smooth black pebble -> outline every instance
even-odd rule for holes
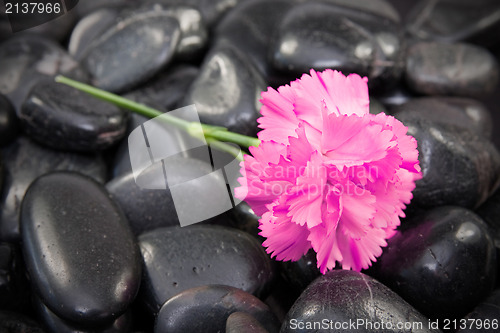
[[[256,120],[260,115],[259,111],[261,106],[259,101],[261,92],[265,90],[266,84],[262,76],[244,56],[231,44],[220,43],[206,56],[197,79],[195,79],[183,101],[184,105],[195,104],[202,123],[204,123],[226,127],[230,130],[241,134],[255,136],[257,131]]]
[[[55,149],[75,151],[91,152],[108,148],[119,141],[124,136],[127,126],[128,114],[112,104],[105,102],[73,88],[59,83],[40,81],[30,92],[22,106],[19,116],[21,122],[26,133],[40,143]]]
[[[17,117],[16,113],[9,99],[4,96],[5,95],[0,94],[0,147],[5,146],[16,138],[19,132],[19,121]]]
[[[255,317],[245,312],[234,312],[227,318],[226,325],[226,329],[225,333],[269,333],[269,331],[264,328]]]
[[[495,246],[485,223],[473,212],[461,207],[446,206],[431,210],[404,222],[401,229],[388,241],[388,245],[373,267],[373,276],[396,292],[412,305],[430,318],[455,319],[461,318],[494,289],[497,270]]]
[[[226,321],[231,314],[237,312],[242,312],[247,313],[254,317],[268,332],[273,333],[278,332],[279,328],[279,322],[271,311],[268,306],[254,296],[239,289],[224,285],[210,285],[189,289],[182,292],[168,300],[162,307],[157,317],[155,327],[155,333],[171,332],[173,333],[196,332],[212,333],[223,332],[226,330]],[[261,331],[247,331],[250,332],[263,332]],[[245,331],[238,331],[242,333]]]
[[[403,300],[400,296],[378,281],[362,273],[344,270],[333,270],[314,280],[300,296],[287,314],[281,328],[281,333],[302,332],[375,332],[374,325],[385,325],[383,330],[379,326],[379,330],[387,333],[394,332],[402,332],[396,327],[400,323],[417,327],[421,325],[420,329],[413,330],[420,332],[435,332],[427,328],[428,319]],[[359,323],[359,326],[349,326],[350,322]],[[327,325],[321,326],[325,321]],[[335,324],[344,326],[336,327]]]
[[[139,235],[139,242],[144,260],[143,289],[143,297],[146,303],[153,313],[157,312],[163,303],[175,295],[187,289],[210,284],[221,284],[235,287],[252,294],[260,296],[267,292],[273,279],[274,274],[271,262],[259,242],[248,234],[231,228],[208,225],[192,225],[194,226],[161,228]]]
[[[23,248],[27,269],[35,291],[46,306],[59,317],[88,327],[110,323],[125,312],[136,296],[141,279],[141,265],[139,249],[122,212],[110,198],[104,187],[87,177],[76,173],[68,172],[54,172],[40,177],[31,184],[23,200],[21,218]]]
[[[56,151],[42,146],[24,136],[20,136],[17,140],[13,142],[2,150],[2,156],[4,161],[5,173],[4,187],[0,197],[0,240],[15,242],[20,241],[19,219],[21,203],[27,189],[33,180],[42,175],[51,171],[60,170],[76,171],[89,176],[100,182],[104,182],[106,177],[107,169],[103,160],[99,155]]]
[[[500,319],[500,289],[497,289],[485,300],[475,307],[473,311],[468,314],[464,317],[464,321],[460,321],[463,327],[456,332],[459,333],[487,333],[497,330]]]
[[[471,44],[459,43],[418,42],[411,46],[407,53],[405,75],[407,85],[415,92],[428,95],[452,95],[472,97],[481,97],[494,91],[499,80],[499,66],[493,55],[483,48]]]

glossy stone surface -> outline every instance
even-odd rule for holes
[[[408,119],[404,124],[409,127],[408,134],[414,137],[418,143],[419,158],[423,176],[421,180],[417,181],[410,207],[424,209],[446,205],[456,205],[471,208],[475,208],[487,199],[497,185],[500,173],[500,154],[493,144],[484,137],[458,127],[449,125],[445,126],[422,119]]]
[[[488,225],[490,233],[493,238],[495,245],[497,249],[497,258],[500,264],[500,191],[498,190],[492,195],[480,206],[475,211],[483,220]]]
[[[33,301],[34,307],[38,317],[43,324],[50,332],[65,333],[91,333],[95,332],[106,333],[125,333],[133,331],[132,330],[131,312],[127,312],[119,317],[111,324],[102,326],[92,327],[78,326],[73,323],[63,320],[56,315],[47,307],[43,303],[40,299],[36,299]]]
[[[500,41],[498,30],[500,26],[500,3],[495,0],[489,0],[471,1],[465,0],[461,1],[453,0],[425,0],[418,3],[414,6],[408,18],[407,29],[410,34],[421,39],[429,39],[449,42],[466,41],[482,44],[486,46],[491,46]]]
[[[280,270],[288,283],[294,290],[300,294],[305,288],[321,274],[317,266],[316,253],[311,249],[303,256],[297,261],[280,262],[281,270]]]
[[[456,333],[478,333],[482,332],[495,331],[493,323],[498,322],[500,317],[500,290],[497,289],[485,300],[475,307],[474,310],[465,316],[466,325],[462,327]],[[486,323],[490,326],[487,329]],[[462,321],[461,324],[465,324]]]
[[[30,185],[22,204],[21,220],[23,248],[27,269],[36,292],[46,306],[58,316],[66,320],[90,326],[101,325],[111,322],[124,313],[135,297],[140,283],[141,267],[139,250],[122,212],[110,198],[104,187],[89,178],[79,174],[70,172],[56,172],[40,177]]]
[[[19,117],[25,131],[28,135],[40,143],[55,149],[90,152],[108,148],[119,141],[124,136],[127,124],[128,114],[114,105],[92,97],[88,94],[65,85],[53,82],[40,81],[30,92],[19,113]]]
[[[18,134],[19,130],[19,122],[14,109],[8,98],[7,99],[4,95],[0,94],[0,147],[4,146],[10,142],[15,139]]]
[[[41,79],[51,79],[57,74],[62,74],[83,81],[87,81],[87,75],[75,60],[71,57],[57,44],[50,39],[46,39],[40,36],[24,35],[20,35],[9,39],[0,45],[0,82],[0,93],[5,95],[10,99],[16,110],[19,110],[21,105],[31,88]]]
[[[150,78],[167,64],[172,57],[180,37],[180,28],[177,20],[171,16],[162,12],[147,11],[132,14],[108,28],[106,32],[98,36],[86,51],[82,59],[82,64],[92,76],[92,84],[102,89],[114,92],[122,92]]]
[[[490,111],[479,101],[473,99],[457,97],[423,97],[408,100],[406,103],[391,108],[392,114],[398,119],[404,123],[411,119],[423,119],[435,123],[447,125],[453,125],[473,132],[487,138],[491,138],[493,127],[493,120]]]
[[[266,89],[266,85],[260,73],[233,46],[226,44],[220,44],[206,56],[199,75],[192,84],[182,104],[186,105],[195,104],[199,115],[201,122],[226,127],[231,131],[242,134],[255,136],[257,129],[255,125],[260,113],[260,93]]]
[[[276,30],[284,14],[295,5],[296,1],[282,0],[269,1],[265,0],[256,0],[252,1],[245,1],[229,12],[216,27],[215,34],[215,43],[222,42],[236,46],[264,77],[266,81],[274,85],[280,85],[289,82],[296,78],[292,75],[286,75],[275,70],[268,59],[271,44]]]
[[[181,228],[179,227],[161,228],[139,235],[139,243],[144,258],[143,299],[154,314],[157,312],[163,303],[175,295],[187,289],[210,284],[221,284],[235,287],[252,294],[259,296],[266,292],[269,287],[273,277],[271,262],[259,242],[249,235],[234,229],[208,225],[195,225]]]
[[[388,241],[388,245],[374,267],[373,275],[380,281],[395,291],[424,314],[432,318],[461,318],[493,290],[497,272],[495,247],[486,225],[475,213],[460,207],[446,206],[431,210],[402,224],[402,228]]]
[[[27,279],[24,274],[24,263],[22,259],[22,254],[18,248],[12,244],[0,242],[0,310],[21,311],[25,311],[29,308],[30,290]]]
[[[279,328],[279,323],[276,318],[267,305],[254,296],[236,288],[224,285],[213,285],[209,286],[203,286],[186,290],[180,293],[167,301],[162,307],[158,315],[155,326],[155,333],[170,332],[174,333],[195,332],[214,333],[226,331],[226,321],[230,314],[237,312],[243,312],[248,313],[257,319],[260,324],[266,328],[268,332],[278,332]]]
[[[4,332],[13,333],[43,333],[45,332],[38,323],[24,315],[19,314],[14,312],[6,311],[0,311],[0,331]]]
[[[1,151],[4,162],[5,172],[5,177],[3,189],[0,198],[0,240],[16,242],[20,241],[19,220],[20,208],[22,200],[28,187],[34,179],[48,172],[58,170],[69,170],[79,172],[89,176],[100,182],[104,182],[106,175],[106,167],[102,158],[96,155],[67,152],[59,152],[43,147],[23,136],[22,136]]]
[[[485,49],[474,45],[463,43],[452,44],[433,42],[420,42],[413,45],[409,48],[406,61],[405,77],[407,85],[416,92],[429,95],[452,95],[476,97],[491,93],[495,88],[499,79],[499,66],[494,57]]]
[[[400,76],[403,64],[401,30],[398,24],[389,19],[366,12],[361,12],[357,9],[339,6],[329,3],[307,2],[296,6],[287,12],[279,26],[271,52],[274,66],[279,70],[292,72],[297,75],[308,72],[312,68],[319,70],[330,68],[339,70],[345,73],[357,73],[370,79],[369,84],[372,88],[386,88]]]
[[[164,178],[160,179],[164,188],[148,188],[137,185],[133,173],[129,171],[124,173],[110,181],[106,186],[113,198],[122,208],[135,235],[160,227],[179,226],[179,219],[171,191],[165,188]],[[171,158],[166,162],[173,173],[169,173],[168,182],[171,186],[191,181],[189,191],[198,195],[205,200],[193,198],[196,203],[198,211],[210,211],[213,202],[226,200],[228,195],[226,184],[222,176],[217,173],[213,173],[210,165],[199,160],[188,158]],[[157,163],[143,172],[141,176],[145,178],[154,178],[160,172],[163,176],[162,163]],[[210,174],[208,179],[209,185],[197,177]],[[212,200],[206,200],[208,194]]]
[[[324,320],[328,323],[345,322],[361,320],[368,321],[374,324],[382,322],[390,324],[395,328],[398,322],[411,323],[423,323],[423,329],[418,332],[435,332],[426,328],[428,319],[421,314],[390,289],[374,279],[362,273],[342,270],[333,270],[318,278],[302,293],[288,313],[281,327],[281,333],[296,332],[374,332],[365,326],[355,327],[350,327],[346,330],[336,329],[332,327],[318,328],[306,327],[307,323],[320,322]],[[384,332],[398,332],[398,330],[385,329]]]
[[[244,312],[234,312],[227,318],[226,325],[226,333],[269,333],[259,322],[256,318],[249,314]]]

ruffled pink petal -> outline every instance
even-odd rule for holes
[[[376,197],[368,191],[349,182],[344,185],[342,194],[342,201],[343,211],[339,223],[347,234],[351,237],[356,239],[360,239],[366,235],[372,218],[376,212],[375,207]]]
[[[320,225],[310,229],[309,240],[313,249],[317,254],[317,266],[322,274],[326,273],[327,270],[332,270],[335,266],[336,262],[342,262],[343,258],[343,254],[338,245],[336,232],[327,233],[325,226]]]
[[[382,248],[387,246],[386,240],[386,232],[382,229],[371,228],[365,237],[357,240],[350,237],[345,233],[341,232],[337,232],[337,238],[338,246],[343,255],[342,268],[347,270],[351,269],[359,272],[362,269],[367,269],[376,258],[382,254]]]

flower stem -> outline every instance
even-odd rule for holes
[[[194,136],[198,136],[192,131],[193,125],[197,122],[192,122],[181,119],[142,104],[127,99],[120,96],[60,75],[55,78],[56,82],[62,83],[87,93],[95,97],[150,118],[154,118],[161,115],[164,120],[173,125],[185,131]],[[210,143],[215,146],[223,147],[222,151],[235,152],[234,147],[229,146],[224,148],[221,141],[232,142],[246,148],[253,146],[257,146],[261,143],[258,138],[247,136],[229,131],[223,127],[205,124],[201,124],[203,132],[207,141],[210,137]]]

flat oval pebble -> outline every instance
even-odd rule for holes
[[[161,228],[139,235],[139,243],[144,260],[143,289],[143,297],[146,303],[153,313],[157,312],[163,303],[175,295],[187,289],[210,284],[221,284],[235,287],[252,294],[259,296],[267,292],[274,275],[270,260],[258,241],[248,234],[234,229],[208,225],[192,225],[194,226]]]
[[[374,266],[373,275],[380,281],[395,291],[424,314],[431,318],[450,319],[457,319],[462,317],[492,291],[495,285],[497,269],[495,246],[485,223],[476,214],[464,208],[447,206],[434,209],[405,221],[401,230],[388,240],[388,245]]]
[[[471,208],[475,208],[486,200],[492,193],[496,189],[500,173],[500,154],[496,147],[485,137],[456,126],[439,124],[428,120],[424,117],[408,119],[404,123],[408,128],[408,134],[414,137],[418,143],[419,159],[422,170],[423,178],[416,182],[416,187],[413,192],[413,199],[408,209],[426,209],[446,205],[456,205]]]
[[[63,333],[92,333],[96,332],[103,333],[127,333],[132,331],[132,320],[130,311],[126,312],[110,324],[102,326],[95,326],[88,328],[76,325],[73,323],[63,320],[56,315],[37,298],[33,301],[35,310],[38,317],[45,327],[52,332]]]
[[[305,332],[382,332],[387,333],[404,331],[397,325],[407,325],[405,332],[441,332],[428,328],[428,319],[421,314],[394,292],[376,280],[362,273],[344,270],[333,270],[318,278],[307,287],[297,300],[288,313],[282,325],[280,333]]]
[[[391,20],[368,12],[364,12],[357,9],[339,6],[329,2],[305,2],[294,7],[285,14],[276,33],[276,38],[271,50],[273,64],[277,69],[293,73],[297,75],[308,73],[310,69],[321,70],[328,68],[336,69],[345,73],[356,73],[362,76],[368,76],[370,87],[384,89],[395,83],[401,74],[403,66],[402,49],[402,31],[398,24]]]
[[[134,299],[140,285],[141,267],[139,250],[122,212],[110,198],[104,187],[89,178],[79,174],[70,172],[54,172],[40,177],[31,184],[23,200],[21,220],[23,248],[27,269],[36,292],[47,307],[58,316],[66,320],[88,326],[110,323],[123,314]]]
[[[391,108],[391,112],[396,118],[404,123],[410,119],[425,119],[429,121],[441,124],[457,126],[471,131],[487,138],[491,138],[493,127],[493,120],[490,111],[479,101],[470,98],[454,97],[423,97],[411,99],[400,105]]]
[[[19,110],[29,91],[40,79],[50,79],[58,74],[62,74],[84,82],[88,79],[88,75],[80,66],[62,47],[51,40],[41,36],[25,35],[20,34],[7,40],[0,45],[0,82],[0,93],[5,95],[10,99],[16,110]]]
[[[19,219],[21,203],[27,189],[33,180],[42,175],[51,171],[60,170],[76,171],[89,176],[100,182],[104,182],[106,177],[107,169],[103,160],[99,155],[56,151],[42,146],[24,136],[20,136],[17,140],[13,142],[2,150],[2,156],[4,160],[5,174],[4,188],[0,196],[0,240],[15,242],[19,242],[20,238]]]
[[[132,15],[112,26],[96,40],[92,42],[82,59],[82,64],[92,76],[92,84],[97,87],[111,92],[122,92],[150,78],[164,67],[173,56],[180,37],[180,29],[178,21],[170,15],[159,12],[149,11]]]
[[[5,146],[18,136],[19,128],[19,122],[17,116],[13,107],[9,100],[4,95],[0,94],[0,147]]]
[[[255,317],[247,313],[243,312],[234,312],[227,318],[226,325],[226,329],[225,333],[269,333],[269,331],[264,328]]]
[[[485,49],[471,44],[461,43],[418,42],[410,47],[407,54],[405,74],[407,84],[414,92],[430,95],[453,95],[475,97],[480,97],[489,93],[493,92],[499,80],[499,68],[498,63],[492,55]]]
[[[219,43],[205,58],[198,77],[194,81],[183,101],[184,105],[195,104],[202,123],[227,127],[229,131],[233,131],[241,134],[255,136],[257,131],[256,120],[260,115],[259,111],[261,106],[259,101],[261,92],[266,89],[266,85],[261,75],[253,66],[251,62],[243,57],[231,44]]]
[[[42,81],[33,87],[22,106],[19,117],[25,131],[28,135],[43,144],[52,148],[63,150],[91,152],[108,148],[119,141],[124,136],[127,126],[128,114],[112,104],[105,102],[73,88],[59,83]]]
[[[194,332],[215,333],[226,331],[226,321],[231,314],[237,312],[242,312],[250,314],[270,333],[277,333],[279,329],[279,323],[278,321],[267,305],[254,296],[236,288],[224,285],[209,285],[185,290],[167,301],[162,307],[157,317],[155,325],[155,333],[171,332],[176,333]],[[247,332],[263,332],[262,331],[239,331],[240,333]]]

